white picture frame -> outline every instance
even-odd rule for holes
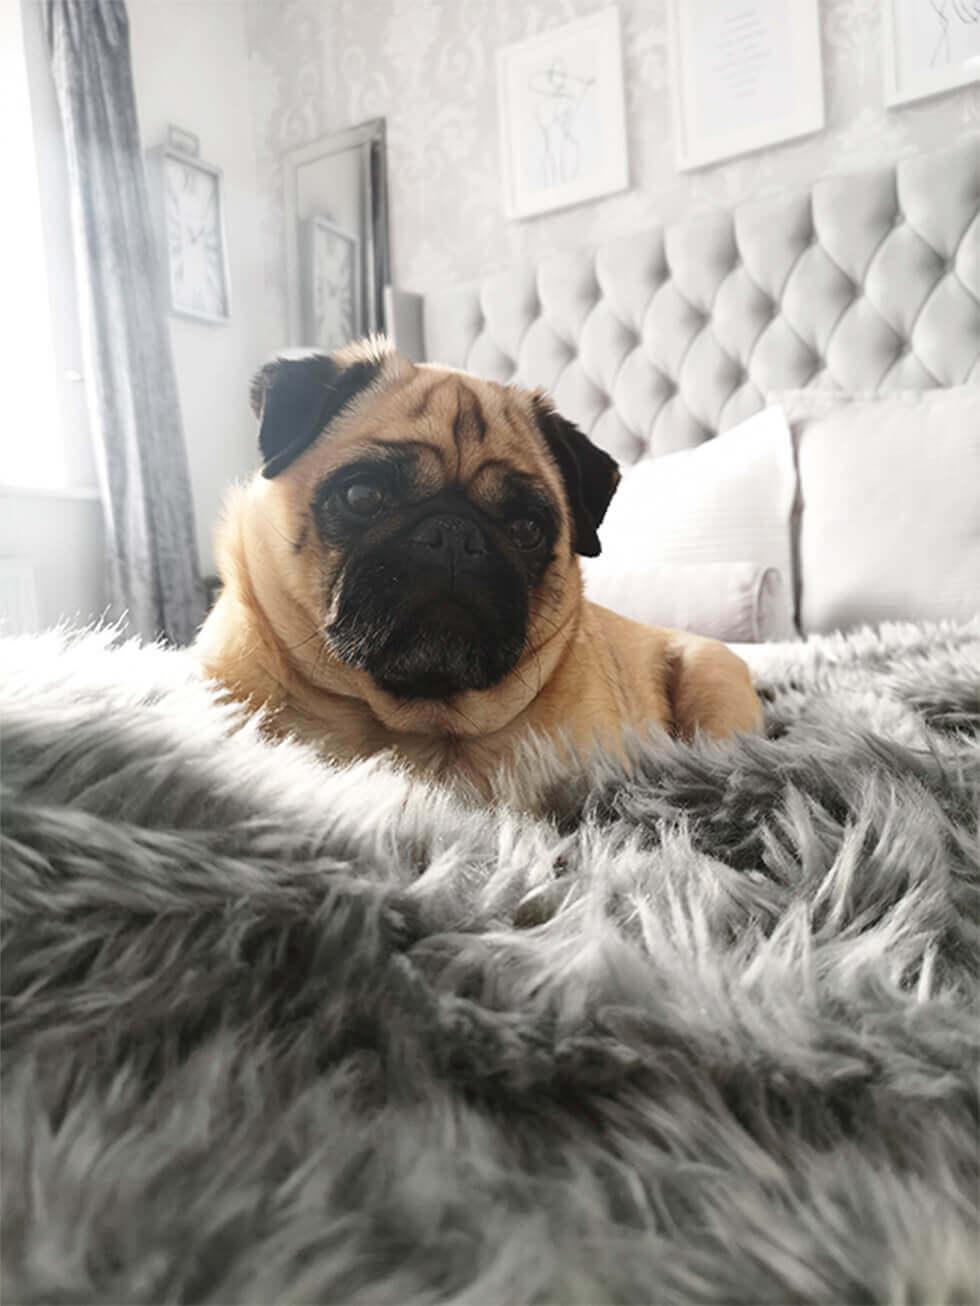
[[[303,287],[303,337],[308,345],[329,353],[351,342],[361,334],[360,326],[361,300],[360,240],[357,235],[342,228],[325,216],[313,214],[304,224]]]
[[[825,114],[818,0],[667,0],[668,37],[676,167],[682,171],[693,170],[817,132],[825,126]]]
[[[930,97],[980,81],[980,5],[953,3],[949,0],[882,0],[885,104],[893,107]]]
[[[498,114],[505,215],[512,219],[523,219],[625,190],[629,184],[619,12],[614,5],[589,16],[504,47],[497,51]]]

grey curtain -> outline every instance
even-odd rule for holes
[[[130,627],[148,639],[163,636],[178,644],[190,642],[204,614],[203,591],[198,573],[192,497],[171,349],[141,150],[131,67],[127,11],[122,0],[45,0],[46,31],[67,153],[87,400],[105,516],[110,600],[115,616],[127,611]]]

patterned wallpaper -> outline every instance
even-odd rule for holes
[[[980,129],[980,87],[975,86],[889,111],[883,107],[881,0],[821,0],[827,128],[819,134],[687,174],[674,171],[665,6],[662,0],[619,0],[623,36],[631,189],[613,197],[519,222],[503,217],[497,135],[495,49],[604,7],[604,0],[249,0],[246,11],[260,187],[265,195],[263,230],[267,283],[276,303],[284,305],[280,157],[283,150],[371,117],[387,117],[393,275],[402,288],[420,290],[452,284],[555,248],[578,246],[746,198],[806,188],[820,175],[860,169],[936,147]]]

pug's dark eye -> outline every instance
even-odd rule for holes
[[[539,546],[543,539],[543,531],[540,524],[532,518],[520,518],[515,520],[510,524],[509,531],[510,538],[517,548],[524,550],[531,550]]]
[[[342,501],[350,511],[360,517],[369,518],[377,515],[384,506],[385,496],[383,489],[371,480],[359,480],[347,485],[342,491]]]

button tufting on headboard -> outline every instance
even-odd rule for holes
[[[423,319],[427,359],[491,377],[549,389],[562,411],[624,462],[695,445],[760,409],[767,393],[817,384],[850,392],[956,385],[980,378],[980,138],[950,149],[901,161],[896,167],[820,180],[810,193],[755,201],[730,212],[711,212],[668,228],[649,228],[593,249],[566,251],[424,298]]]

